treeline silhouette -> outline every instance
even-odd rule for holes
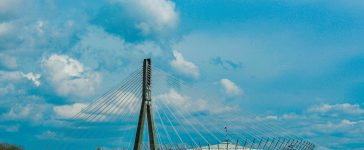
[[[0,150],[25,150],[21,147],[16,145],[10,144],[0,143]]]

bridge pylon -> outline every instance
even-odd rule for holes
[[[142,100],[141,107],[139,115],[137,130],[133,149],[136,150],[141,150],[142,148],[143,131],[145,122],[145,115],[147,115],[147,121],[149,137],[149,141],[150,149],[153,150],[157,150],[157,145],[155,135],[154,120],[152,111],[151,96],[151,77],[152,73],[151,66],[151,59],[144,59],[143,66],[143,75]]]

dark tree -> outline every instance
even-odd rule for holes
[[[15,145],[7,144],[0,143],[0,150],[22,150],[24,149]]]

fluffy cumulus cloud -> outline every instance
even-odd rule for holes
[[[114,36],[106,32],[101,28],[93,26],[87,27],[87,29],[85,34],[80,37],[80,40],[71,50],[73,54],[79,56],[79,60],[86,63],[90,67],[101,70],[106,69],[114,70],[120,68],[120,66],[125,65],[125,59],[123,59],[125,54],[126,44],[124,40],[117,36]]]
[[[85,97],[93,94],[98,87],[101,81],[101,76],[99,73],[91,71],[86,67],[84,67],[81,63],[74,59],[66,55],[53,54],[53,55],[43,59],[41,64],[45,77],[59,95],[67,97],[70,96]]]
[[[352,121],[345,119],[342,120],[338,123],[337,124],[329,123],[327,125],[328,128],[334,129],[344,127],[348,127],[353,126],[357,124],[362,124],[364,123],[364,119],[363,121]]]
[[[11,24],[6,22],[7,23],[0,23],[0,36],[3,35],[4,35],[10,30],[11,26]]]
[[[7,82],[11,81],[13,83],[20,82],[24,79],[26,79],[30,81],[35,85],[33,86],[40,86],[41,82],[40,80],[41,76],[41,74],[34,73],[32,72],[26,73],[18,71],[0,71],[0,81],[3,82]]]
[[[40,123],[45,117],[45,112],[47,111],[47,107],[45,105],[35,104],[17,104],[12,106],[9,111],[3,114],[0,117],[3,121],[8,120],[28,120],[33,122],[34,123]]]
[[[16,14],[17,10],[18,9],[20,4],[24,2],[23,0],[0,0],[0,21],[3,20],[5,20],[9,18],[7,17],[11,17]]]
[[[59,116],[63,118],[70,118],[74,117],[77,113],[82,112],[80,111],[88,106],[88,104],[80,103],[76,103],[69,105],[55,106],[53,107],[53,111]]]
[[[185,75],[190,76],[194,78],[198,78],[200,76],[200,72],[198,66],[197,66],[193,63],[185,59],[183,55],[178,51],[173,51],[173,54],[174,58],[170,63],[173,68],[180,73],[184,74]]]
[[[174,89],[170,89],[167,93],[159,95],[154,99],[159,99],[168,104],[171,104],[175,106],[180,106],[183,108],[181,109],[186,109],[191,108],[191,104],[189,102],[188,104],[189,98],[185,96],[184,96],[179,93]],[[204,109],[206,108],[204,107],[203,107]],[[189,109],[188,111],[190,111]]]
[[[21,79],[22,77],[21,72],[13,71],[8,71],[10,72],[6,71],[0,71],[0,79],[3,81],[9,80],[12,81],[17,81]]]
[[[231,80],[224,78],[220,80],[220,83],[221,85],[224,89],[226,94],[230,95],[231,96],[241,95],[242,94],[242,90],[233,82]]]
[[[332,105],[328,104],[324,104],[312,106],[309,110],[309,111],[313,113],[328,114],[334,115],[343,114],[343,113],[345,114],[360,115],[364,114],[364,109],[359,106],[361,105],[355,104],[344,103],[342,104],[334,104]]]
[[[183,111],[179,113],[183,113],[202,112],[208,112],[214,114],[224,113],[229,112],[235,111],[235,108],[224,104],[218,103],[214,101],[210,101],[200,98],[193,98],[186,95],[184,95],[176,91],[176,90],[172,88],[166,92],[159,95],[153,98],[159,104],[159,106],[163,107],[165,106],[159,103],[164,103],[167,105],[170,105],[178,111]]]
[[[114,91],[114,93],[106,95],[97,100],[93,103],[88,104],[84,103],[76,103],[65,105],[53,106],[53,112],[55,112],[57,116],[61,118],[74,119],[82,119],[93,122],[94,121],[111,121],[111,119],[120,119],[119,115],[133,115],[138,113],[138,109],[135,109],[135,106],[139,107],[140,98],[136,96],[136,94],[132,92],[124,91]]]
[[[71,50],[73,55],[79,56],[79,60],[83,62],[89,67],[102,71],[106,70],[110,72],[114,72],[124,68],[130,63],[137,63],[141,61],[145,56],[152,57],[157,57],[161,55],[162,51],[160,47],[155,43],[150,41],[146,41],[137,43],[130,43],[124,40],[122,37],[113,35],[107,32],[101,28],[96,26],[89,26],[86,30],[85,34],[83,34],[78,42]]]
[[[128,14],[132,15],[136,21],[134,26],[142,32],[142,34],[147,35],[155,33],[162,33],[169,30],[173,28],[177,25],[178,19],[178,15],[175,9],[175,5],[172,1],[168,0],[135,0],[131,1],[127,0],[115,0],[123,5],[126,10]],[[144,10],[142,11],[135,11],[137,10]]]
[[[257,116],[256,119],[260,121],[274,120],[277,120],[278,118],[278,116],[274,115],[270,115],[262,117]]]
[[[40,74],[36,74],[32,72],[31,72],[24,74],[25,73],[21,73],[22,76],[27,79],[31,81],[32,81],[35,86],[40,86],[41,82],[40,81],[41,76]]]
[[[344,118],[344,120],[354,119],[355,120],[362,119],[360,115],[364,114],[364,110],[360,104],[340,103],[338,104],[325,104],[313,105],[304,110],[301,114],[295,113],[287,113],[280,115],[269,115],[264,118],[269,118],[269,116],[275,116],[276,119],[283,120],[296,120],[303,119],[301,120],[310,119],[321,119],[327,121],[324,119],[331,120],[337,120],[337,121]]]

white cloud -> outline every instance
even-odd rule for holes
[[[20,125],[18,124],[14,125],[0,125],[0,129],[3,129],[7,132],[18,132],[19,130]]]
[[[196,65],[189,61],[185,59],[181,53],[177,51],[173,51],[173,54],[175,59],[171,61],[171,65],[174,69],[183,74],[194,77],[194,78],[198,78],[200,75],[199,69]]]
[[[3,96],[9,93],[11,93],[15,91],[15,86],[12,84],[8,84],[6,85],[2,85],[4,86],[0,87],[0,96]]]
[[[220,83],[224,89],[226,93],[227,94],[231,96],[238,95],[242,94],[242,91],[235,83],[228,79],[224,78],[220,80]]]
[[[4,81],[8,80],[9,81],[17,81],[21,80],[22,77],[21,72],[15,71],[8,71],[10,72],[4,71],[0,71],[0,80]]]
[[[16,58],[5,54],[1,54],[0,52],[0,67],[2,66],[9,69],[15,69],[17,67],[17,63]],[[0,26],[0,36],[1,34],[1,24]]]
[[[221,104],[216,103],[211,101],[208,101],[204,99],[198,99],[200,98],[194,99],[177,92],[174,88],[170,89],[168,90],[170,91],[152,98],[158,102],[164,103],[167,105],[173,106],[173,108],[184,111],[180,113],[195,112],[203,111],[208,112],[215,114],[233,111],[235,110],[235,108]]]
[[[46,22],[41,20],[40,20],[36,22],[36,24],[35,28],[38,34],[42,34],[46,31],[43,30],[45,30]]]
[[[13,27],[13,25],[9,22],[3,22],[5,23],[0,23],[0,37],[4,35],[8,34]]]
[[[54,54],[47,58],[42,60],[42,68],[45,74],[47,79],[59,95],[64,96],[74,96],[83,97],[91,95],[95,92],[99,85],[101,81],[101,77],[98,72],[93,72],[87,68],[84,67],[81,63],[76,60],[64,55]]]
[[[118,95],[114,100],[105,105],[108,109],[107,111],[103,110],[93,110],[95,111],[105,115],[122,115],[120,114],[128,115],[137,113],[138,111],[137,109],[130,107],[133,104],[138,103],[138,102],[140,99],[135,93],[127,91],[121,91],[119,90],[117,95]],[[95,106],[99,105],[96,103],[97,104],[92,104]],[[88,113],[87,111],[86,109],[86,113]],[[92,105],[91,108],[93,107]],[[110,116],[105,116],[108,117]]]
[[[44,118],[45,107],[44,106],[29,104],[24,105],[20,104],[16,104],[6,113],[1,116],[2,119],[5,120],[31,120],[35,122],[38,122]]]
[[[37,138],[44,139],[50,139],[57,138],[58,135],[55,133],[57,132],[49,131],[50,130],[46,131],[38,135],[36,135]]]
[[[267,116],[261,117],[257,116],[256,119],[260,121],[276,120],[278,120],[278,116],[274,115],[269,115]]]
[[[126,54],[125,54],[124,50],[127,49],[124,40],[119,37],[110,34],[106,32],[102,29],[94,26],[89,26],[85,34],[80,37],[80,41],[73,47],[71,51],[75,54],[79,56],[79,60],[83,62],[89,66],[87,67],[114,70],[122,68],[120,66],[125,64],[123,59]]]
[[[4,15],[15,12],[16,10],[23,1],[24,0],[0,0],[0,16],[3,15]]]
[[[53,110],[58,117],[64,118],[83,119],[87,121],[93,122],[108,121],[114,121],[106,119],[122,119],[116,116],[125,115],[131,115],[137,113],[139,110],[129,106],[134,105],[139,102],[140,98],[137,97],[134,93],[125,91],[119,91],[113,96],[105,95],[105,97],[114,98],[105,103],[104,103],[106,99],[98,100],[97,102],[89,104],[83,103],[75,103],[68,105],[53,106]],[[102,108],[97,107],[102,103]]]
[[[24,78],[30,81],[32,81],[35,86],[40,86],[41,83],[39,79],[40,79],[41,75],[40,74],[32,73],[34,72],[25,73],[18,71],[10,71],[8,72],[4,71],[0,71],[0,81],[9,81],[9,80],[13,82],[21,81],[22,78]]]
[[[168,105],[172,104],[172,105],[176,106],[180,106],[182,109],[186,109],[190,108],[191,104],[188,97],[184,96],[179,93],[174,89],[170,89],[167,93],[162,94],[156,97],[155,99],[159,99],[166,103]]]
[[[318,131],[319,132],[331,133],[344,132],[344,133],[346,132],[350,134],[355,135],[355,131],[356,132],[364,133],[364,129],[363,124],[364,126],[364,121],[362,120],[356,121],[352,121],[347,119],[343,119],[343,120],[333,122],[329,121],[328,123],[323,124],[319,124],[313,125],[313,129]]]
[[[296,135],[305,137],[316,142],[323,143],[328,140],[330,141],[338,138],[345,139],[335,143],[328,143],[322,144],[334,149],[343,144],[356,143],[361,143],[364,134],[364,121],[362,117],[363,109],[359,107],[361,105],[345,103],[343,104],[333,104],[331,105],[327,104],[315,105],[309,108],[301,114],[299,113],[291,113],[279,115],[275,115],[265,116],[256,117],[256,119],[263,121],[274,120],[278,119],[280,125],[285,125],[283,130],[287,130]]]
[[[286,120],[292,119],[296,119],[300,117],[300,116],[295,113],[289,113],[287,114],[283,114],[281,118],[284,119],[288,119]]]
[[[12,125],[14,126],[10,126],[5,129],[7,132],[18,132],[19,131],[19,127],[21,126],[17,125]]]
[[[40,86],[41,83],[39,79],[40,79],[41,75],[40,74],[36,74],[32,72],[31,72],[24,74],[25,73],[21,73],[22,76],[27,79],[31,81],[32,81],[35,86]]]
[[[103,70],[105,69],[111,72],[116,72],[121,69],[125,69],[126,64],[131,63],[138,62],[147,56],[150,57],[156,57],[162,54],[162,50],[158,45],[153,42],[148,41],[135,43],[130,43],[126,42],[123,38],[108,33],[99,27],[93,26],[89,26],[86,33],[80,37],[80,41],[72,48],[71,52],[78,56],[79,56],[79,60],[89,67],[98,69]]]
[[[18,4],[23,0],[0,0],[0,9],[13,8],[11,7]]]
[[[132,17],[137,20],[135,27],[142,31],[143,35],[148,35],[152,33],[159,33],[164,32],[175,27],[178,21],[178,15],[175,9],[175,5],[172,1],[168,0],[131,0],[133,1],[127,0],[118,0],[126,9],[129,14],[133,14]],[[135,11],[137,10],[144,10],[142,11]]]
[[[333,104],[335,105],[325,104],[317,105],[310,108],[309,109],[308,111],[313,113],[317,113],[326,114],[336,115],[340,113],[356,115],[359,115],[364,114],[364,109],[361,108],[360,105],[356,104],[342,103],[344,104]]]
[[[271,120],[277,120],[279,118],[277,116],[273,115],[268,115],[270,116],[266,116],[265,118]]]
[[[75,103],[71,105],[54,106],[53,109],[53,111],[59,116],[63,118],[70,118],[74,117],[77,113],[82,112],[80,111],[88,106],[88,104],[80,103]]]
[[[349,126],[357,124],[359,122],[355,122],[345,119],[341,121],[340,124],[340,125],[345,126]]]

